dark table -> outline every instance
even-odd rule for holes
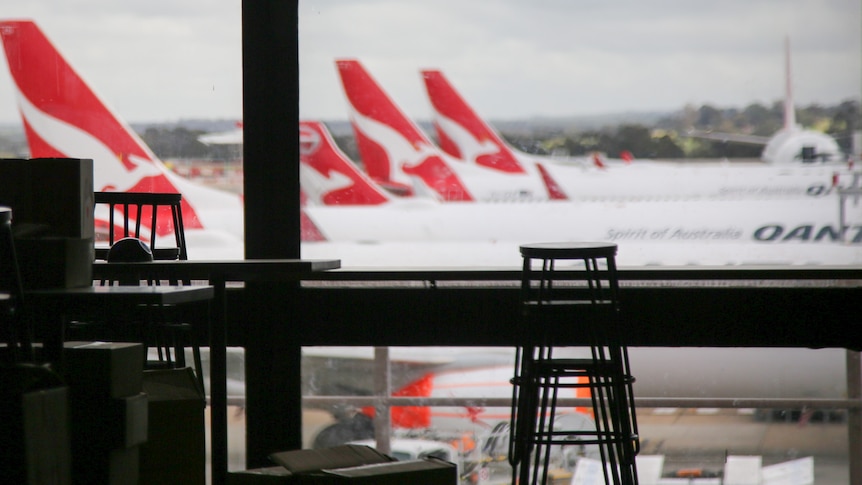
[[[219,485],[225,484],[228,467],[227,408],[227,366],[226,361],[227,333],[226,282],[286,282],[299,280],[308,273],[340,268],[340,260],[264,259],[251,260],[197,260],[159,261],[140,263],[113,263],[95,262],[93,266],[93,278],[97,280],[136,276],[141,279],[168,280],[207,280],[214,290],[213,307],[210,322],[210,379],[212,484]]]
[[[63,346],[66,318],[93,314],[95,311],[108,312],[129,312],[139,305],[175,305],[212,300],[214,295],[214,287],[207,285],[185,286],[165,286],[98,286],[33,290],[25,290],[24,295],[28,316],[41,327],[36,329],[43,338],[43,360],[53,363],[61,371],[63,366]]]

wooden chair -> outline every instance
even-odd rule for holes
[[[187,260],[188,256],[183,223],[181,194],[172,193],[94,192],[96,219],[105,212],[99,212],[99,204],[107,206],[107,226],[106,237],[96,246],[95,255],[97,260],[127,262],[132,261]],[[149,308],[145,307],[122,323],[112,322],[94,327],[111,339],[133,339],[157,350],[157,359],[146,361],[145,368],[186,367],[185,348],[191,346],[196,376],[203,392],[203,379],[200,349],[194,326],[178,308],[168,307]],[[101,284],[141,284],[141,280],[134,276],[131,281],[102,281]],[[172,285],[191,284],[190,280],[169,280]],[[174,236],[167,245],[162,242],[169,231]],[[147,284],[156,285],[162,282],[155,280],[145,280]],[[95,337],[90,331],[88,337]]]

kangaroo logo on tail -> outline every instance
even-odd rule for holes
[[[442,154],[412,121],[407,118],[357,60],[338,60],[336,62],[350,107],[351,120],[355,133],[358,147],[368,174],[375,180],[392,181],[404,185],[412,185],[411,177],[416,177],[433,190],[445,201],[471,201],[475,199],[457,175],[442,158]]]
[[[300,170],[301,186],[311,201],[325,205],[375,205],[387,202],[390,198],[382,190],[378,189],[370,179],[356,167],[337,146],[323,123],[311,121],[300,121]]]
[[[491,127],[486,124],[470,107],[452,86],[440,70],[423,70],[421,72],[435,115],[434,125],[440,139],[441,146],[447,153],[463,160],[500,171],[511,173],[526,173],[524,169],[510,149]]]
[[[0,21],[0,31],[10,72],[14,82],[21,116],[30,149],[30,156],[34,158],[51,157],[90,158],[94,160],[94,188],[100,191],[160,192],[180,192],[169,178],[167,169],[131,129],[114,115],[67,62],[33,21]],[[184,224],[187,229],[203,227],[192,206],[183,199]],[[167,225],[157,228],[158,233],[171,231]]]

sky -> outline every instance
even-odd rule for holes
[[[347,119],[347,107],[334,62],[338,58],[358,58],[405,112],[417,120],[429,119],[431,111],[418,70],[425,68],[439,68],[482,117],[500,120],[681,109],[686,104],[741,108],[753,102],[770,104],[784,96],[784,39],[791,39],[794,94],[797,105],[832,104],[862,96],[862,3],[858,0],[733,0],[711,1],[673,0],[433,0],[300,0],[300,117],[327,121]],[[127,122],[177,121],[184,119],[242,119],[240,0],[162,0],[136,1],[96,0],[0,0],[0,18],[33,19],[106,103]],[[0,123],[19,122],[9,71],[0,67]]]

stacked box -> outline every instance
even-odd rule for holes
[[[92,263],[94,256],[95,223],[93,213],[94,208],[93,163],[91,159],[54,158],[0,159],[0,203],[13,209],[13,227],[23,283],[26,288],[66,288],[88,286],[92,283]]]
[[[142,344],[127,342],[79,342],[71,341],[64,344],[64,355],[68,372],[68,382],[75,392],[85,398],[92,397],[100,399],[113,398],[122,398],[136,395],[143,390],[143,373],[144,351]]]
[[[178,369],[144,370],[143,388],[148,398],[148,417],[147,442],[141,446],[140,480],[142,484],[175,485],[205,485],[206,479],[205,398],[198,386],[198,382],[191,367]]]
[[[27,289],[73,288],[91,286],[93,281],[92,274],[92,266],[95,256],[94,244],[92,239],[81,239],[65,237],[15,237],[15,244],[22,284]]]
[[[37,158],[33,159],[0,159],[0,204],[12,207],[15,220],[12,224],[21,225],[22,229],[47,235],[92,240],[95,234],[94,211],[93,159],[55,158]]]
[[[148,421],[148,400],[143,391],[143,346],[139,343],[109,342],[66,342],[64,349],[66,377],[70,390],[70,402],[73,484],[138,484],[141,445],[147,441]]]
[[[29,364],[0,366],[0,451],[0,470],[2,483],[23,483],[35,485],[66,485],[71,483],[71,466],[68,403],[68,388],[62,385],[59,378],[46,368]]]

